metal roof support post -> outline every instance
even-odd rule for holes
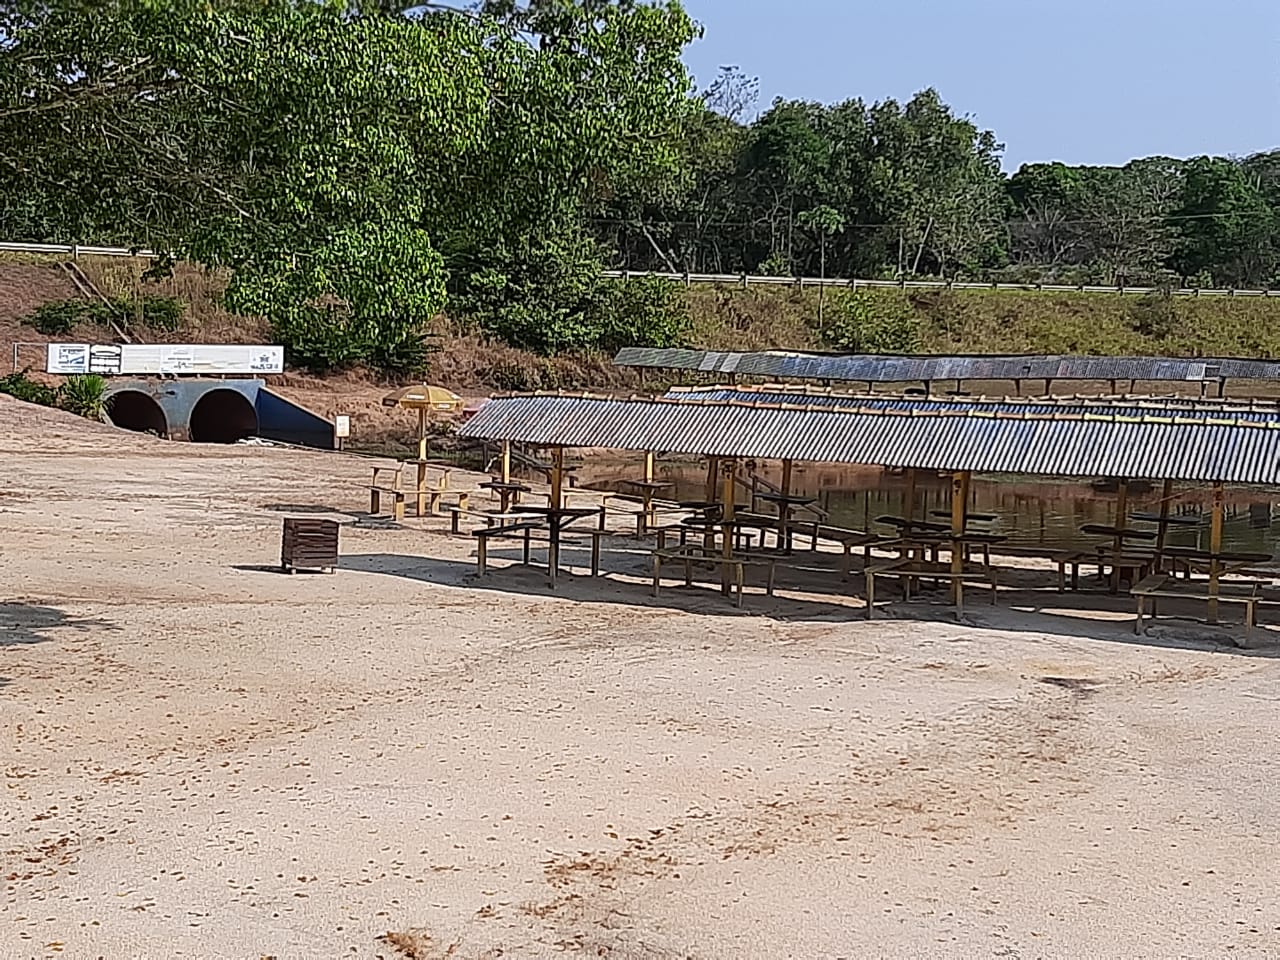
[[[500,468],[500,480],[503,484],[507,484],[511,482],[511,464],[512,442],[504,439],[501,443]]]
[[[1128,487],[1128,481],[1125,477],[1118,480],[1117,499],[1114,526],[1117,531],[1124,530],[1127,513]],[[1111,578],[1111,593],[1118,593],[1120,582],[1120,573],[1119,560],[1123,546],[1123,537],[1118,531],[1113,541],[1113,564]]]
[[[790,514],[790,506],[783,501],[778,503],[779,517],[779,532],[782,546],[786,554],[790,555],[792,551],[792,536],[789,524]],[[790,496],[792,479],[793,461],[788,459],[783,459],[781,469],[780,496],[785,498]]]
[[[1169,511],[1172,498],[1174,482],[1170,480],[1165,480],[1162,489],[1155,557],[1156,570],[1162,569],[1162,560],[1167,536]]]
[[[708,504],[715,504],[717,492],[716,484],[718,472],[718,457],[708,455],[707,460],[707,470],[705,486],[705,499]]]
[[[953,538],[951,546],[951,572],[957,576],[952,583],[952,601],[956,607],[958,616],[963,611],[963,585],[958,576],[963,573],[964,549],[960,539],[965,531],[971,471],[960,471],[952,474],[951,530]]]
[[[1219,481],[1213,484],[1213,492],[1210,539],[1210,552],[1212,556],[1210,563],[1210,570],[1208,610],[1208,622],[1216,625],[1218,617],[1218,601],[1220,572],[1220,563],[1218,556],[1221,551],[1223,530],[1224,484]]]
[[[655,455],[653,450],[645,451],[644,470],[643,480],[648,484],[652,484],[655,479]],[[650,528],[656,526],[656,509],[653,503],[653,489],[649,487],[646,491],[646,498],[647,508],[645,518],[645,525]]]
[[[723,501],[722,514],[722,556],[726,562],[722,563],[722,593],[728,596],[731,592],[730,560],[733,552],[736,490],[735,485],[736,462],[730,458],[720,462]]]

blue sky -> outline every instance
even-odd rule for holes
[[[721,65],[735,64],[760,80],[760,110],[776,96],[832,102],[851,97],[906,99],[917,90],[933,85],[956,112],[970,115],[1006,144],[1005,167],[1012,171],[1025,162],[1059,160],[1070,163],[1117,164],[1146,155],[1244,154],[1280,147],[1280,0],[832,0],[684,0],[687,11],[705,27],[705,35],[685,56],[702,87]]]

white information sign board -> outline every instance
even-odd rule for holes
[[[262,375],[282,373],[284,368],[284,350],[282,346],[262,345],[118,344],[101,345],[53,343],[48,345],[46,372],[58,374],[98,373],[105,375]]]

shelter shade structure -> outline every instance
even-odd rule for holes
[[[1057,381],[1087,381],[1111,383],[1128,380],[1131,390],[1136,382],[1195,384],[1203,397],[1211,386],[1222,397],[1227,380],[1280,380],[1280,361],[1232,358],[1117,357],[1054,355],[845,355],[779,351],[757,352],[728,352],[663,348],[631,347],[620,350],[613,360],[616,366],[685,371],[716,376],[722,382],[736,382],[739,377],[892,384],[921,383],[927,394],[936,381],[1013,381],[1020,395],[1022,381],[1043,381],[1046,395]]]
[[[890,405],[855,396],[829,397],[822,402],[798,403],[785,393],[749,392],[752,399],[614,398],[559,393],[494,398],[459,429],[461,437],[480,440],[504,440],[554,448],[585,447],[704,456],[708,459],[707,502],[720,498],[727,533],[734,510],[735,478],[720,467],[746,460],[864,465],[903,469],[910,487],[917,471],[953,474],[952,535],[964,526],[969,480],[973,473],[1033,475],[1084,479],[1123,478],[1116,506],[1116,529],[1125,530],[1129,482],[1162,480],[1170,493],[1173,483],[1213,484],[1215,492],[1209,561],[1211,596],[1217,596],[1222,572],[1222,494],[1226,483],[1280,487],[1280,412],[1274,406],[1237,408],[1214,401],[1205,410],[1183,402],[1153,403],[1135,411],[1129,400],[1114,404],[998,403],[960,399],[893,398]],[[905,511],[914,520],[916,497],[909,495]],[[1161,525],[1169,523],[1166,504]]]
[[[418,442],[417,461],[427,460],[427,446],[426,427],[428,415],[457,413],[462,410],[464,403],[461,397],[442,387],[422,383],[404,387],[382,398],[382,402],[384,406],[415,410],[418,414],[418,424],[417,437]]]

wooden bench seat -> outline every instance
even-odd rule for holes
[[[989,585],[991,590],[991,604],[996,605],[998,597],[998,568],[984,565],[966,564],[960,572],[953,571],[948,564],[909,560],[895,560],[869,566],[865,569],[866,585],[867,619],[873,619],[875,600],[875,581],[877,577],[892,577],[901,580],[904,600],[909,601],[911,597],[911,585],[915,580],[924,579],[949,581],[955,585],[955,603],[957,614],[963,613],[963,583],[979,582]]]
[[[532,522],[513,522],[497,526],[492,526],[473,530],[472,535],[477,541],[477,574],[482,575],[487,574],[487,553],[489,541],[494,538],[512,538],[523,535],[523,564],[528,565],[530,561],[531,539],[532,530],[538,529],[543,525]]]
[[[653,571],[652,593],[656,598],[659,594],[663,562],[676,562],[684,564],[685,586],[692,586],[694,566],[702,566],[731,570],[735,576],[730,588],[736,585],[735,606],[743,607],[743,596],[746,566],[761,567],[767,571],[766,596],[773,596],[776,568],[773,558],[736,555],[727,557],[697,545],[687,545],[671,549],[656,549],[652,551]]]
[[[1247,634],[1252,631],[1256,623],[1256,612],[1258,604],[1268,599],[1263,592],[1263,583],[1255,581],[1228,581],[1219,583],[1216,597],[1210,594],[1208,581],[1194,581],[1178,580],[1165,574],[1156,573],[1148,576],[1131,587],[1130,593],[1136,600],[1135,634],[1142,634],[1146,604],[1150,603],[1150,618],[1154,619],[1157,615],[1158,598],[1197,600],[1211,604],[1215,599],[1221,603],[1239,603],[1245,606],[1245,629]]]
[[[383,497],[389,497],[393,499],[392,516],[397,521],[403,521],[405,517],[405,506],[406,496],[405,491],[396,487],[377,484],[370,484],[368,488],[370,495],[370,514],[375,516],[380,515]]]

